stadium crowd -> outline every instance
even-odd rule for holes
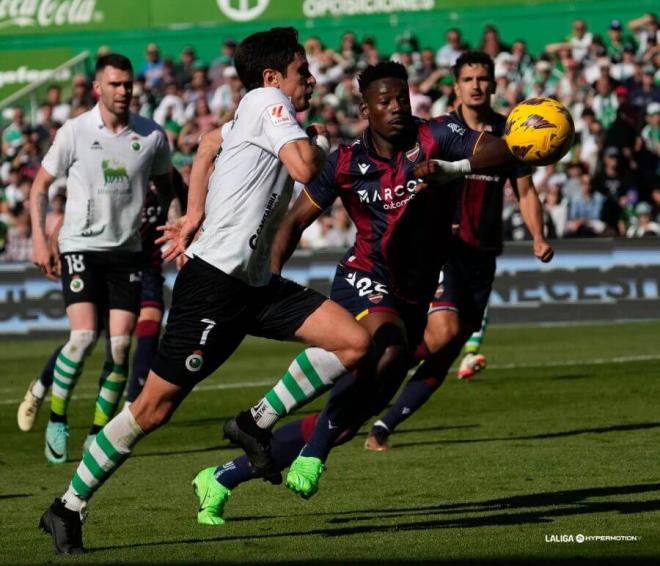
[[[367,124],[360,116],[356,76],[366,65],[389,59],[403,63],[408,69],[413,114],[427,119],[452,110],[454,99],[451,65],[462,52],[470,48],[482,50],[494,59],[496,88],[492,107],[505,115],[518,101],[534,96],[554,96],[569,108],[576,122],[576,143],[559,164],[536,168],[533,179],[544,204],[547,235],[551,238],[606,236],[637,237],[660,235],[660,29],[656,15],[647,14],[626,23],[613,19],[607,30],[589,30],[586,21],[577,18],[565,40],[547,45],[537,57],[528,51],[524,38],[507,45],[494,25],[485,26],[479,45],[467,45],[459,28],[447,29],[443,46],[422,47],[412,32],[399,36],[394,54],[381,53],[375,39],[346,32],[336,50],[323,45],[320,40],[311,36],[304,44],[317,85],[309,110],[299,117],[302,123],[323,122],[328,129],[333,146],[353,140]],[[225,39],[219,56],[209,63],[198,59],[193,46],[186,46],[177,57],[165,56],[153,42],[146,47],[144,63],[137,67],[131,109],[158,122],[165,129],[172,151],[174,164],[187,182],[200,136],[231,119],[244,91],[232,62],[236,41]],[[3,130],[0,163],[0,259],[7,261],[31,261],[31,242],[27,198],[40,163],[62,122],[90,109],[95,103],[91,88],[91,76],[75,75],[68,98],[64,99],[60,85],[51,85],[33,123],[28,121],[21,107],[11,108],[11,123]],[[339,201],[305,232],[301,244],[307,248],[346,247],[353,243],[355,230]],[[507,189],[502,223],[507,241],[529,239],[512,188]],[[52,184],[46,229],[51,230],[63,212],[66,199],[65,180]],[[98,54],[110,52],[104,46]]]

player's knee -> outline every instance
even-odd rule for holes
[[[449,318],[442,323],[427,327],[424,334],[424,341],[428,350],[432,355],[442,350],[447,345],[456,340],[460,333],[460,326],[457,319]]]
[[[337,354],[343,365],[350,370],[356,367],[365,357],[369,351],[371,343],[371,339],[368,332],[359,325],[350,336],[346,336],[345,345]]]
[[[110,339],[110,348],[112,359],[115,364],[123,364],[127,358],[130,345],[130,336],[127,335],[123,336],[112,336]]]
[[[89,353],[96,342],[98,334],[95,330],[84,329],[82,330],[73,330],[71,331],[67,345],[69,350],[80,352],[82,352],[82,357],[86,356]]]
[[[137,403],[137,401],[130,406],[137,423],[145,433],[152,432],[168,422],[172,416],[173,408],[169,403]]]

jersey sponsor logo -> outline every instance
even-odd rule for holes
[[[394,187],[367,189],[358,189],[357,192],[360,203],[371,204],[382,202],[382,206],[384,210],[391,210],[400,208],[406,205],[416,194],[415,190],[418,180],[414,179],[409,181],[404,185],[397,185]]]
[[[274,126],[279,126],[292,123],[292,119],[288,111],[283,104],[275,104],[268,107],[268,114]]]
[[[389,294],[386,286],[365,276],[361,277],[360,278],[356,272],[351,272],[344,278],[348,283],[357,290],[360,297],[368,296],[371,301],[371,295],[380,295],[380,299],[371,302],[377,303],[381,301],[384,295]]]
[[[138,271],[129,274],[129,283],[140,282],[142,281],[142,271]]]
[[[274,208],[278,198],[278,193],[272,193],[268,201],[263,215],[259,225],[256,231],[249,239],[249,245],[252,250],[256,249],[258,239],[261,232],[268,218],[272,212]]]
[[[498,183],[500,181],[500,177],[501,176],[497,175],[475,174],[465,175],[465,179],[480,181],[490,182],[494,182]]]
[[[194,373],[200,371],[203,366],[204,360],[202,354],[203,352],[199,350],[195,350],[192,354],[187,357],[185,361],[185,366],[187,370]]]
[[[463,136],[465,134],[466,130],[465,128],[455,123],[450,123],[446,126],[451,130],[455,133],[455,134]]]
[[[123,181],[128,181],[129,179],[125,166],[113,160],[103,160],[101,164],[103,172],[105,184],[115,183]]]
[[[416,143],[415,147],[410,150],[407,151],[405,155],[408,160],[414,163],[417,159],[420,153],[420,148],[419,143]]]
[[[359,169],[362,175],[365,175],[368,170],[369,170],[370,166],[370,164],[363,163],[359,163],[358,166]]]
[[[99,235],[103,233],[105,228],[105,226],[104,226],[99,229],[95,230],[90,228],[86,229],[84,229],[80,232],[80,236],[83,237],[94,237]]]

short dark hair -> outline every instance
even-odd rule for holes
[[[491,57],[485,53],[480,51],[467,51],[460,55],[456,61],[452,69],[452,73],[457,80],[464,65],[482,65],[486,67],[491,81],[495,80],[494,71],[494,63]]]
[[[240,79],[247,91],[263,87],[263,70],[270,69],[276,70],[286,76],[288,66],[294,59],[297,53],[305,58],[304,47],[299,43],[297,30],[292,27],[277,27],[266,31],[253,34],[241,41],[236,50],[234,57],[235,67]]]
[[[365,70],[361,72],[358,78],[359,90],[363,95],[370,85],[377,80],[388,78],[393,78],[408,81],[408,74],[404,65],[397,62],[388,61],[379,63],[375,65],[369,65]]]
[[[110,66],[120,70],[127,71],[133,74],[133,68],[131,62],[126,56],[116,53],[112,53],[101,56],[96,60],[95,73],[99,73],[106,67]]]

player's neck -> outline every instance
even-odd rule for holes
[[[464,105],[460,105],[457,109],[458,114],[466,125],[471,129],[477,131],[489,131],[491,128],[492,110],[490,106],[486,105],[478,107],[468,107]]]
[[[120,115],[114,113],[109,110],[102,104],[100,104],[100,111],[103,122],[106,128],[113,133],[119,133],[127,127],[129,120],[129,112]]]
[[[405,132],[400,136],[395,139],[388,139],[380,135],[369,127],[365,132],[366,140],[368,145],[375,154],[384,159],[391,159],[395,154],[408,146],[412,144],[410,133]]]

